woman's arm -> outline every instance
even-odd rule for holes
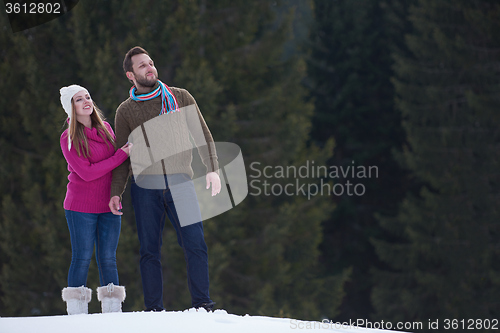
[[[96,163],[91,163],[88,159],[78,155],[74,146],[69,152],[68,150],[67,131],[61,136],[60,143],[63,154],[68,164],[76,173],[79,177],[88,182],[100,178],[124,162],[128,157],[127,153],[121,148],[116,151],[111,157]]]

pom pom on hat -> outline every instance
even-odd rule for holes
[[[78,85],[71,85],[67,87],[62,87],[60,90],[60,97],[61,103],[63,108],[67,114],[69,119],[70,124],[72,120],[72,107],[71,100],[75,94],[83,90],[87,93],[89,93],[87,89]],[[68,150],[72,149],[71,148],[71,139],[69,133],[68,134]]]

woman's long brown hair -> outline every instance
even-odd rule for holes
[[[72,121],[68,125],[68,135],[70,136],[72,144],[75,148],[79,156],[83,155],[87,159],[91,154],[89,150],[87,138],[84,131],[85,127],[84,125],[77,121],[73,97],[71,101],[72,105]],[[92,127],[96,128],[100,136],[106,141],[105,138],[110,142],[116,150],[116,144],[111,134],[106,127],[103,122],[104,117],[101,110],[97,106],[92,100],[93,106],[93,111],[90,117],[91,117]]]

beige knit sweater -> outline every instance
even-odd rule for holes
[[[162,174],[185,173],[193,178],[193,170],[191,166],[193,141],[195,143],[203,163],[207,167],[207,172],[218,172],[218,162],[213,138],[194,99],[187,90],[173,87],[169,87],[177,100],[181,111],[168,113],[158,117],[161,110],[161,96],[148,101],[135,101],[128,97],[117,109],[115,119],[115,130],[117,147],[122,147],[129,139],[131,133],[137,134],[141,130],[148,134],[144,135],[145,143],[149,149],[152,160],[146,159],[147,164],[152,164],[142,174]],[[121,196],[125,189],[128,178],[132,173],[132,169],[130,159],[128,159],[114,170],[111,187],[111,196]],[[153,154],[158,152],[157,147],[172,147],[178,154],[167,153],[170,158],[163,158],[153,163]],[[140,91],[138,93],[143,94],[148,91]],[[158,83],[151,89],[156,89]],[[132,150],[136,149],[135,144]]]

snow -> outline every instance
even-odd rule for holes
[[[360,327],[337,324],[330,322],[319,322],[303,321],[287,318],[275,318],[271,317],[228,314],[225,310],[216,310],[212,312],[207,312],[203,309],[198,311],[193,308],[188,310],[175,312],[132,312],[100,314],[52,316],[38,317],[6,317],[0,318],[0,333],[76,333],[103,332],[110,333],[114,332],[125,333],[160,332],[185,333],[253,333],[312,332],[321,331],[351,333],[355,332],[368,333],[397,332],[388,330],[374,329],[368,329]]]

